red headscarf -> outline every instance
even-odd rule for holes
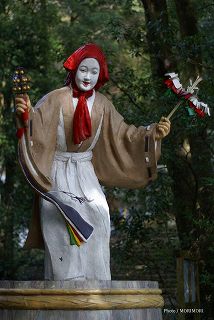
[[[78,49],[64,62],[63,66],[69,73],[66,80],[66,85],[72,85],[73,89],[73,96],[79,98],[77,106],[75,112],[73,122],[73,138],[74,144],[78,144],[86,139],[91,136],[91,121],[90,116],[88,110],[87,103],[86,99],[93,94],[93,90],[87,91],[86,92],[82,91],[76,86],[75,79],[76,72],[81,61],[87,58],[93,58],[97,60],[100,67],[100,71],[97,83],[94,89],[97,90],[106,83],[109,79],[108,70],[106,60],[104,55],[101,49],[95,44],[90,43],[85,45],[84,45]]]

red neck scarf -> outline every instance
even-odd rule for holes
[[[65,61],[63,65],[68,72],[69,72],[66,81],[65,85],[73,87],[73,96],[78,98],[78,103],[74,114],[73,125],[73,138],[74,144],[78,144],[91,136],[91,120],[88,109],[87,104],[87,99],[93,94],[93,90],[88,91],[84,92],[78,89],[75,83],[75,75],[79,65],[81,61],[87,58],[93,58],[97,60],[100,66],[100,70],[99,77],[94,89],[97,90],[106,83],[109,79],[108,70],[106,60],[104,55],[101,49],[95,44],[90,43],[85,45],[84,45],[78,49]]]
[[[73,97],[79,98],[78,99],[78,101],[74,115],[73,122],[73,138],[74,144],[79,144],[83,141],[90,137],[91,137],[91,130],[92,128],[91,123],[91,119],[89,113],[86,99],[93,95],[93,90],[86,91],[86,92],[78,90],[74,88],[73,91]]]

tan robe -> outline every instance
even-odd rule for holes
[[[155,144],[156,123],[146,127],[137,127],[125,124],[123,117],[116,110],[112,104],[105,96],[98,92],[96,94],[91,116],[92,124],[92,136],[79,146],[73,144],[72,135],[72,128],[74,109],[72,102],[72,91],[68,86],[55,90],[46,95],[39,103],[39,108],[33,108],[30,113],[30,123],[27,134],[29,145],[29,151],[33,163],[43,179],[43,186],[46,190],[50,190],[51,186],[51,170],[56,147],[57,128],[59,121],[60,110],[63,106],[63,114],[65,134],[67,146],[67,152],[82,152],[86,151],[92,142],[103,114],[103,120],[102,127],[99,139],[93,151],[93,157],[92,161],[97,176],[101,184],[108,186],[135,188],[143,187],[153,180],[157,177],[157,162],[160,156],[160,143]],[[43,242],[39,216],[38,195],[35,200],[34,210],[29,233],[25,247],[32,248],[39,248],[43,247]]]

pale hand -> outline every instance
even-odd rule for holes
[[[157,141],[162,139],[168,135],[170,131],[171,124],[170,120],[165,117],[161,117],[161,118],[158,124],[157,123],[156,134],[155,138]]]
[[[28,95],[26,94],[22,94],[24,95],[17,95],[15,98],[15,102],[16,114],[19,116],[27,110],[29,111],[31,108],[31,103]]]

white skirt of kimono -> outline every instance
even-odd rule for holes
[[[54,194],[60,200],[76,209],[79,213],[94,229],[93,233],[86,243],[84,243],[79,247],[75,245],[70,245],[70,238],[64,218],[57,208],[51,203],[43,199],[41,201],[41,223],[45,246],[45,279],[52,280],[75,279],[86,279],[111,280],[110,269],[110,252],[109,248],[110,232],[110,222],[108,205],[104,194],[96,176],[91,160],[92,156],[92,151],[88,151],[80,153],[72,153],[57,151],[54,160],[52,169],[53,189]],[[82,204],[65,192],[87,199]]]

